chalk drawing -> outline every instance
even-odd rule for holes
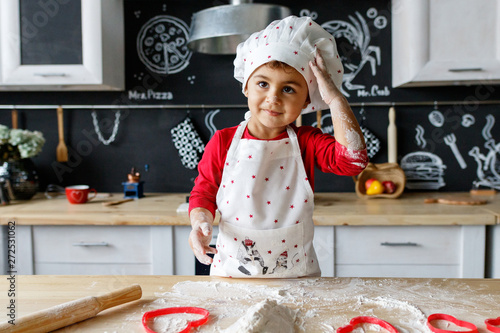
[[[356,11],[355,16],[349,15],[350,22],[338,20],[327,21],[321,25],[324,29],[333,35],[337,42],[344,67],[343,85],[341,89],[343,94],[349,97],[350,95],[348,91],[363,90],[362,92],[358,92],[358,96],[385,95],[390,95],[387,87],[382,89],[377,86],[372,87],[371,91],[365,91],[366,85],[359,83],[353,83],[356,77],[366,64],[370,64],[372,77],[376,75],[377,68],[381,63],[381,51],[379,46],[370,45],[371,40],[370,29],[365,19],[360,13]],[[376,17],[377,12],[375,8],[370,8],[367,13],[368,18],[374,17],[374,22],[379,22],[374,26],[380,29],[387,27],[387,19],[382,16]]]
[[[309,9],[302,9],[299,15],[302,16],[306,16],[311,17],[312,20],[316,20],[318,16],[317,12],[308,10]]]
[[[477,164],[477,178],[480,179],[473,182],[473,186],[476,187],[483,186],[493,188],[500,190],[500,160],[496,158],[500,151],[500,143],[497,144],[495,140],[491,134],[491,130],[495,123],[495,118],[492,114],[486,116],[486,124],[483,128],[482,135],[485,140],[484,146],[488,151],[487,155],[482,154],[479,147],[475,146],[469,151],[469,155],[473,157]]]
[[[210,133],[210,138],[214,135],[217,130],[217,129],[213,122],[213,118],[216,117],[214,116],[220,112],[220,109],[209,111],[205,117],[205,126],[209,129]]]
[[[190,84],[194,84],[196,76],[194,75],[190,76],[188,76],[187,79],[190,83]]]
[[[462,123],[461,121],[462,126],[467,128],[471,126],[475,123],[475,117],[473,115],[469,114],[464,114],[462,117]]]
[[[324,133],[332,135],[334,134],[333,125],[324,126],[324,123],[327,118],[330,118],[331,120],[331,113],[329,112],[326,114],[322,115],[321,120],[321,131]],[[316,127],[317,127],[317,121],[316,121],[312,123],[311,126]]]
[[[464,169],[468,166],[467,165],[462,156],[457,146],[456,141],[456,137],[454,133],[452,133],[445,136],[444,139],[445,144],[449,146],[458,162],[461,168]]]
[[[439,110],[436,109],[429,113],[428,117],[429,121],[433,126],[437,127],[441,127],[444,125],[445,119],[443,115]]]
[[[371,19],[372,19],[376,18],[378,14],[378,10],[377,9],[372,7],[367,10],[367,17]]]
[[[151,71],[160,74],[173,74],[181,71],[188,66],[192,52],[188,49],[187,44],[189,33],[188,25],[183,21],[175,17],[165,15],[161,15],[151,18],[141,29],[137,37],[137,51],[140,59],[147,68]]]
[[[419,147],[424,148],[426,147],[427,143],[426,139],[424,137],[425,130],[424,129],[421,125],[417,125],[416,128],[416,134],[415,139]]]
[[[443,178],[444,170],[447,167],[443,163],[441,158],[433,153],[422,151],[417,151],[405,155],[401,160],[400,166],[404,170],[406,177],[406,188],[410,189],[425,190],[436,190],[446,185]]]

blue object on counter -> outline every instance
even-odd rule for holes
[[[124,187],[124,198],[140,198],[144,197],[143,191],[143,187],[144,181],[141,181],[136,183],[126,182],[121,182]]]

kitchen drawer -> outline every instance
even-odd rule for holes
[[[372,265],[369,264],[365,265],[336,265],[336,276],[341,277],[388,277],[411,278],[417,277],[420,278],[461,278],[461,272],[460,265]]]
[[[123,263],[150,263],[152,255],[151,236],[151,228],[142,226],[33,226],[33,244],[35,268],[40,263]]]
[[[104,264],[72,263],[35,263],[35,272],[39,275],[114,275],[148,275],[153,273],[151,264],[112,264],[108,263]]]
[[[335,265],[347,264],[370,265],[457,265],[461,263],[462,231],[461,226],[338,226],[335,231]]]

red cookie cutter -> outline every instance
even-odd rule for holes
[[[486,328],[490,331],[496,333],[500,333],[500,327],[495,327],[500,325],[500,317],[499,317],[495,319],[493,318],[487,319],[485,320]]]
[[[438,314],[432,314],[428,316],[427,321],[427,325],[429,329],[433,332],[438,333],[452,333],[457,331],[446,330],[437,328],[432,325],[430,321],[439,320],[444,320],[452,323],[460,327],[471,329],[467,331],[461,331],[459,332],[472,333],[478,333],[478,330],[476,326],[470,322],[459,320],[454,317],[450,315],[437,313]]]
[[[398,333],[398,332],[395,327],[390,324],[387,322],[378,318],[366,316],[359,316],[351,319],[349,324],[345,326],[341,327],[337,329],[337,333],[345,333],[352,332],[355,328],[358,325],[367,323],[370,324],[374,324],[379,326],[385,329],[389,332],[394,333]]]
[[[189,329],[200,326],[204,324],[208,321],[209,316],[209,312],[205,309],[196,307],[172,307],[170,308],[166,308],[149,311],[144,314],[142,318],[142,323],[147,333],[157,333],[148,327],[147,321],[152,318],[164,315],[172,314],[185,313],[198,314],[204,316],[197,320],[192,321],[188,321],[187,327],[178,333],[187,333],[191,330]]]

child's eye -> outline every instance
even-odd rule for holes
[[[291,87],[284,87],[283,90],[285,93],[290,94],[295,92],[293,88]]]
[[[268,83],[263,81],[259,81],[261,82],[258,82],[258,86],[262,88],[266,88],[268,87]]]

